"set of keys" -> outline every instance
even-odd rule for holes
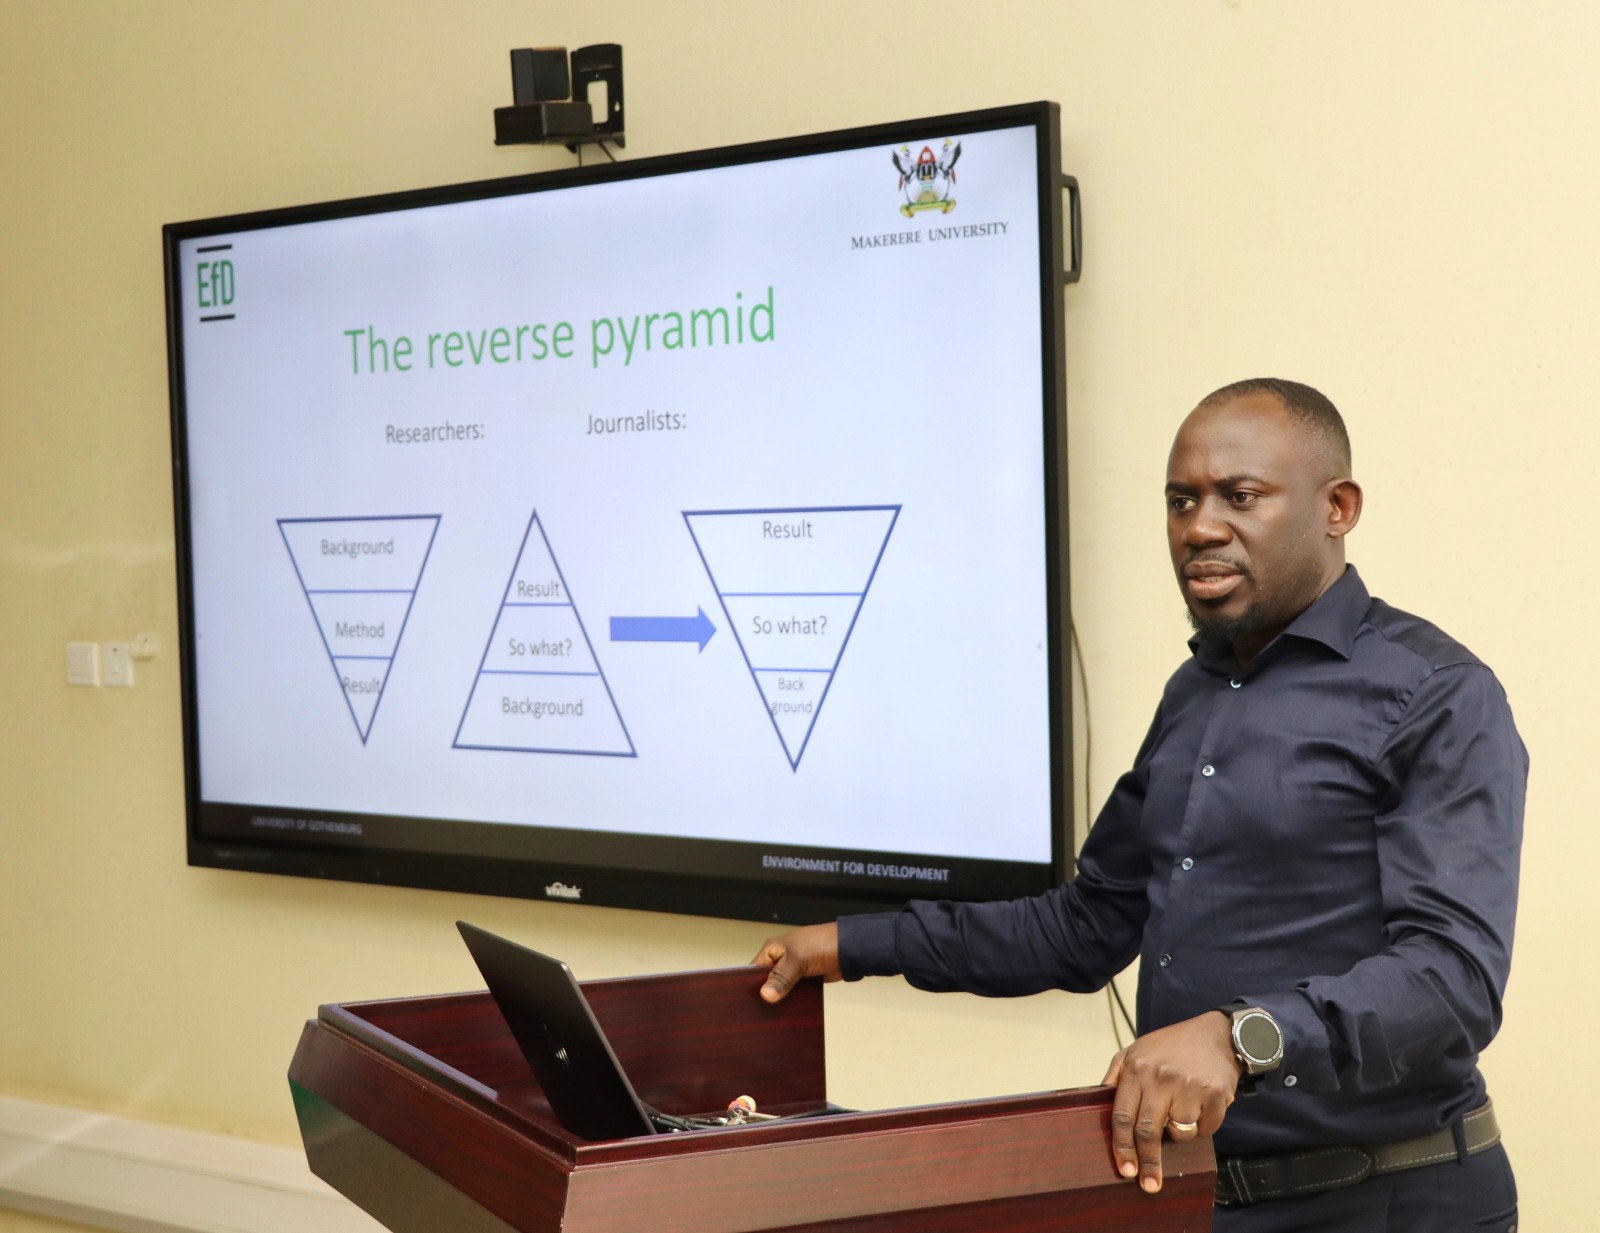
[[[749,1095],[740,1095],[728,1104],[725,1124],[743,1124],[756,1121],[777,1120],[778,1115],[762,1113],[757,1110],[757,1102]]]
[[[754,1098],[747,1095],[740,1095],[729,1102],[723,1115],[686,1117],[668,1115],[652,1110],[651,1116],[657,1128],[675,1131],[700,1130],[778,1120],[789,1120],[850,1111],[831,1105],[822,1108],[783,1115],[759,1112]]]

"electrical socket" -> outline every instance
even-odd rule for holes
[[[132,644],[125,642],[106,642],[103,646],[103,682],[108,687],[132,687],[134,683]]]

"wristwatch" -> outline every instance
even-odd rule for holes
[[[1272,1071],[1281,1064],[1284,1052],[1284,1037],[1279,1025],[1267,1011],[1259,1007],[1235,1004],[1218,1008],[1231,1017],[1231,1037],[1234,1053],[1245,1075],[1253,1076]]]

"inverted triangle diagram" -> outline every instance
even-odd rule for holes
[[[683,515],[791,769],[797,772],[899,515],[901,505],[683,511]]]
[[[440,515],[397,515],[391,516],[278,519],[278,526],[308,603],[346,705],[363,745],[367,743],[440,521]]]
[[[518,752],[633,757],[637,754],[536,511],[530,518],[454,740],[454,748]]]

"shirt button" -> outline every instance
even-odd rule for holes
[[[1242,680],[1238,678],[1234,678],[1229,681],[1232,688],[1237,689],[1242,688]]]
[[[1297,1083],[1297,1077],[1292,1074],[1285,1077],[1283,1083],[1284,1087],[1294,1087]]]
[[[1184,871],[1188,871],[1192,869],[1195,863],[1193,859],[1186,857],[1181,862],[1181,867]]]
[[[1210,764],[1206,764],[1201,769],[1201,774],[1206,777],[1212,777],[1215,772],[1214,766]]]
[[[1163,953],[1159,958],[1158,962],[1160,967],[1165,968],[1171,964],[1173,960],[1170,953]]]

